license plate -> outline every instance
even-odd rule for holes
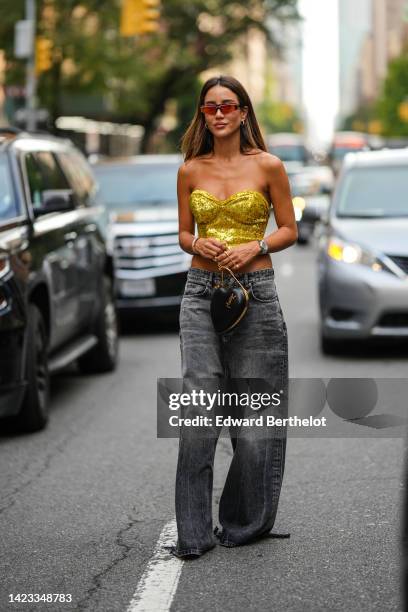
[[[128,297],[139,297],[152,296],[156,294],[155,279],[141,279],[139,280],[134,280],[122,281],[121,288],[121,292],[123,296]]]

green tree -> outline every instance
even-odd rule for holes
[[[351,130],[366,132],[370,131],[369,128],[372,123],[378,120],[378,111],[375,103],[368,103],[362,105],[351,114],[345,117],[339,129],[348,131]]]
[[[237,44],[251,27],[264,32],[271,48],[279,49],[279,42],[265,25],[268,18],[282,22],[298,19],[297,0],[162,0],[160,32],[137,38],[122,38],[119,32],[120,0],[37,0],[38,32],[51,38],[54,43],[53,68],[40,76],[38,92],[41,105],[47,107],[53,119],[62,113],[73,112],[80,98],[89,102],[89,108],[85,114],[96,119],[123,121],[144,125],[145,133],[142,149],[146,151],[150,139],[169,100],[179,99],[178,116],[184,120],[190,114],[200,72],[229,62],[236,52]],[[17,19],[23,18],[23,7],[14,0],[2,0],[0,12],[0,36],[7,60],[6,84],[24,82],[23,62],[14,60],[12,47],[14,24]]]
[[[382,124],[382,133],[387,136],[395,137],[402,136],[408,136],[408,118],[407,114],[408,96],[408,47],[403,54],[399,57],[390,62],[387,75],[383,85],[382,92],[377,105],[379,118]]]
[[[264,129],[267,133],[286,132],[300,133],[303,129],[303,124],[297,110],[287,103],[276,102],[269,100],[267,100],[257,107],[257,111],[259,119]]]

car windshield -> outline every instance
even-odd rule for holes
[[[337,209],[337,216],[344,217],[408,217],[408,166],[374,166],[369,168],[353,168],[345,175],[343,184],[340,191]]]
[[[18,207],[17,207],[13,191],[8,161],[6,155],[2,154],[0,157],[0,223],[13,218],[19,215]]]
[[[100,194],[102,201],[108,208],[119,209],[135,209],[145,206],[164,206],[177,203],[177,178],[178,164],[143,163],[130,163],[121,165],[117,164],[111,165],[107,164],[95,165],[94,172],[100,186]]]
[[[298,161],[303,163],[307,161],[307,152],[304,146],[300,145],[271,145],[269,148],[269,152],[277,156],[283,161]]]

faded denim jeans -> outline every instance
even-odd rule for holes
[[[235,274],[250,293],[249,309],[241,322],[229,332],[216,334],[210,315],[210,304],[214,285],[220,281],[220,273],[190,268],[180,309],[180,339],[183,385],[184,389],[194,385],[198,378],[217,381],[223,379],[264,379],[287,393],[288,387],[288,356],[287,331],[274,280],[273,268]],[[217,535],[220,544],[229,547],[246,544],[268,534],[274,525],[283,477],[286,446],[286,432],[282,435],[255,435],[255,427],[242,427],[240,431],[230,427],[229,431],[234,452],[219,504],[219,521],[223,531]],[[198,556],[215,546],[218,527],[213,532],[212,511],[213,469],[216,446],[222,427],[213,425],[207,428],[212,435],[203,436],[195,428],[181,425],[180,430],[175,499],[178,541],[172,552],[176,556]],[[199,412],[192,406],[185,410],[183,416],[193,417]],[[225,284],[236,284],[228,273],[224,273]]]

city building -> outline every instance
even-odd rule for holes
[[[364,58],[362,63],[364,67],[371,53],[367,48],[367,35],[371,30],[371,6],[372,0],[338,0],[339,32],[339,116],[341,120],[353,113],[358,103],[360,94],[358,73],[360,69],[360,59]]]
[[[383,81],[386,76],[389,62],[400,54],[408,40],[408,0],[345,0],[338,0],[339,18],[339,88],[340,92],[339,111],[339,121],[352,114],[360,107],[372,103],[379,95]]]
[[[357,94],[356,106],[371,103],[377,99],[380,93],[383,81],[386,76],[389,62],[400,54],[408,43],[408,0],[371,0],[370,30],[366,33],[361,49],[356,72]]]
[[[268,73],[271,84],[270,90],[274,101],[279,103],[286,104],[299,111],[302,105],[302,27],[301,22],[290,22],[283,25],[271,22],[269,26],[273,37],[277,40],[280,47],[280,53],[269,54],[268,59]]]

